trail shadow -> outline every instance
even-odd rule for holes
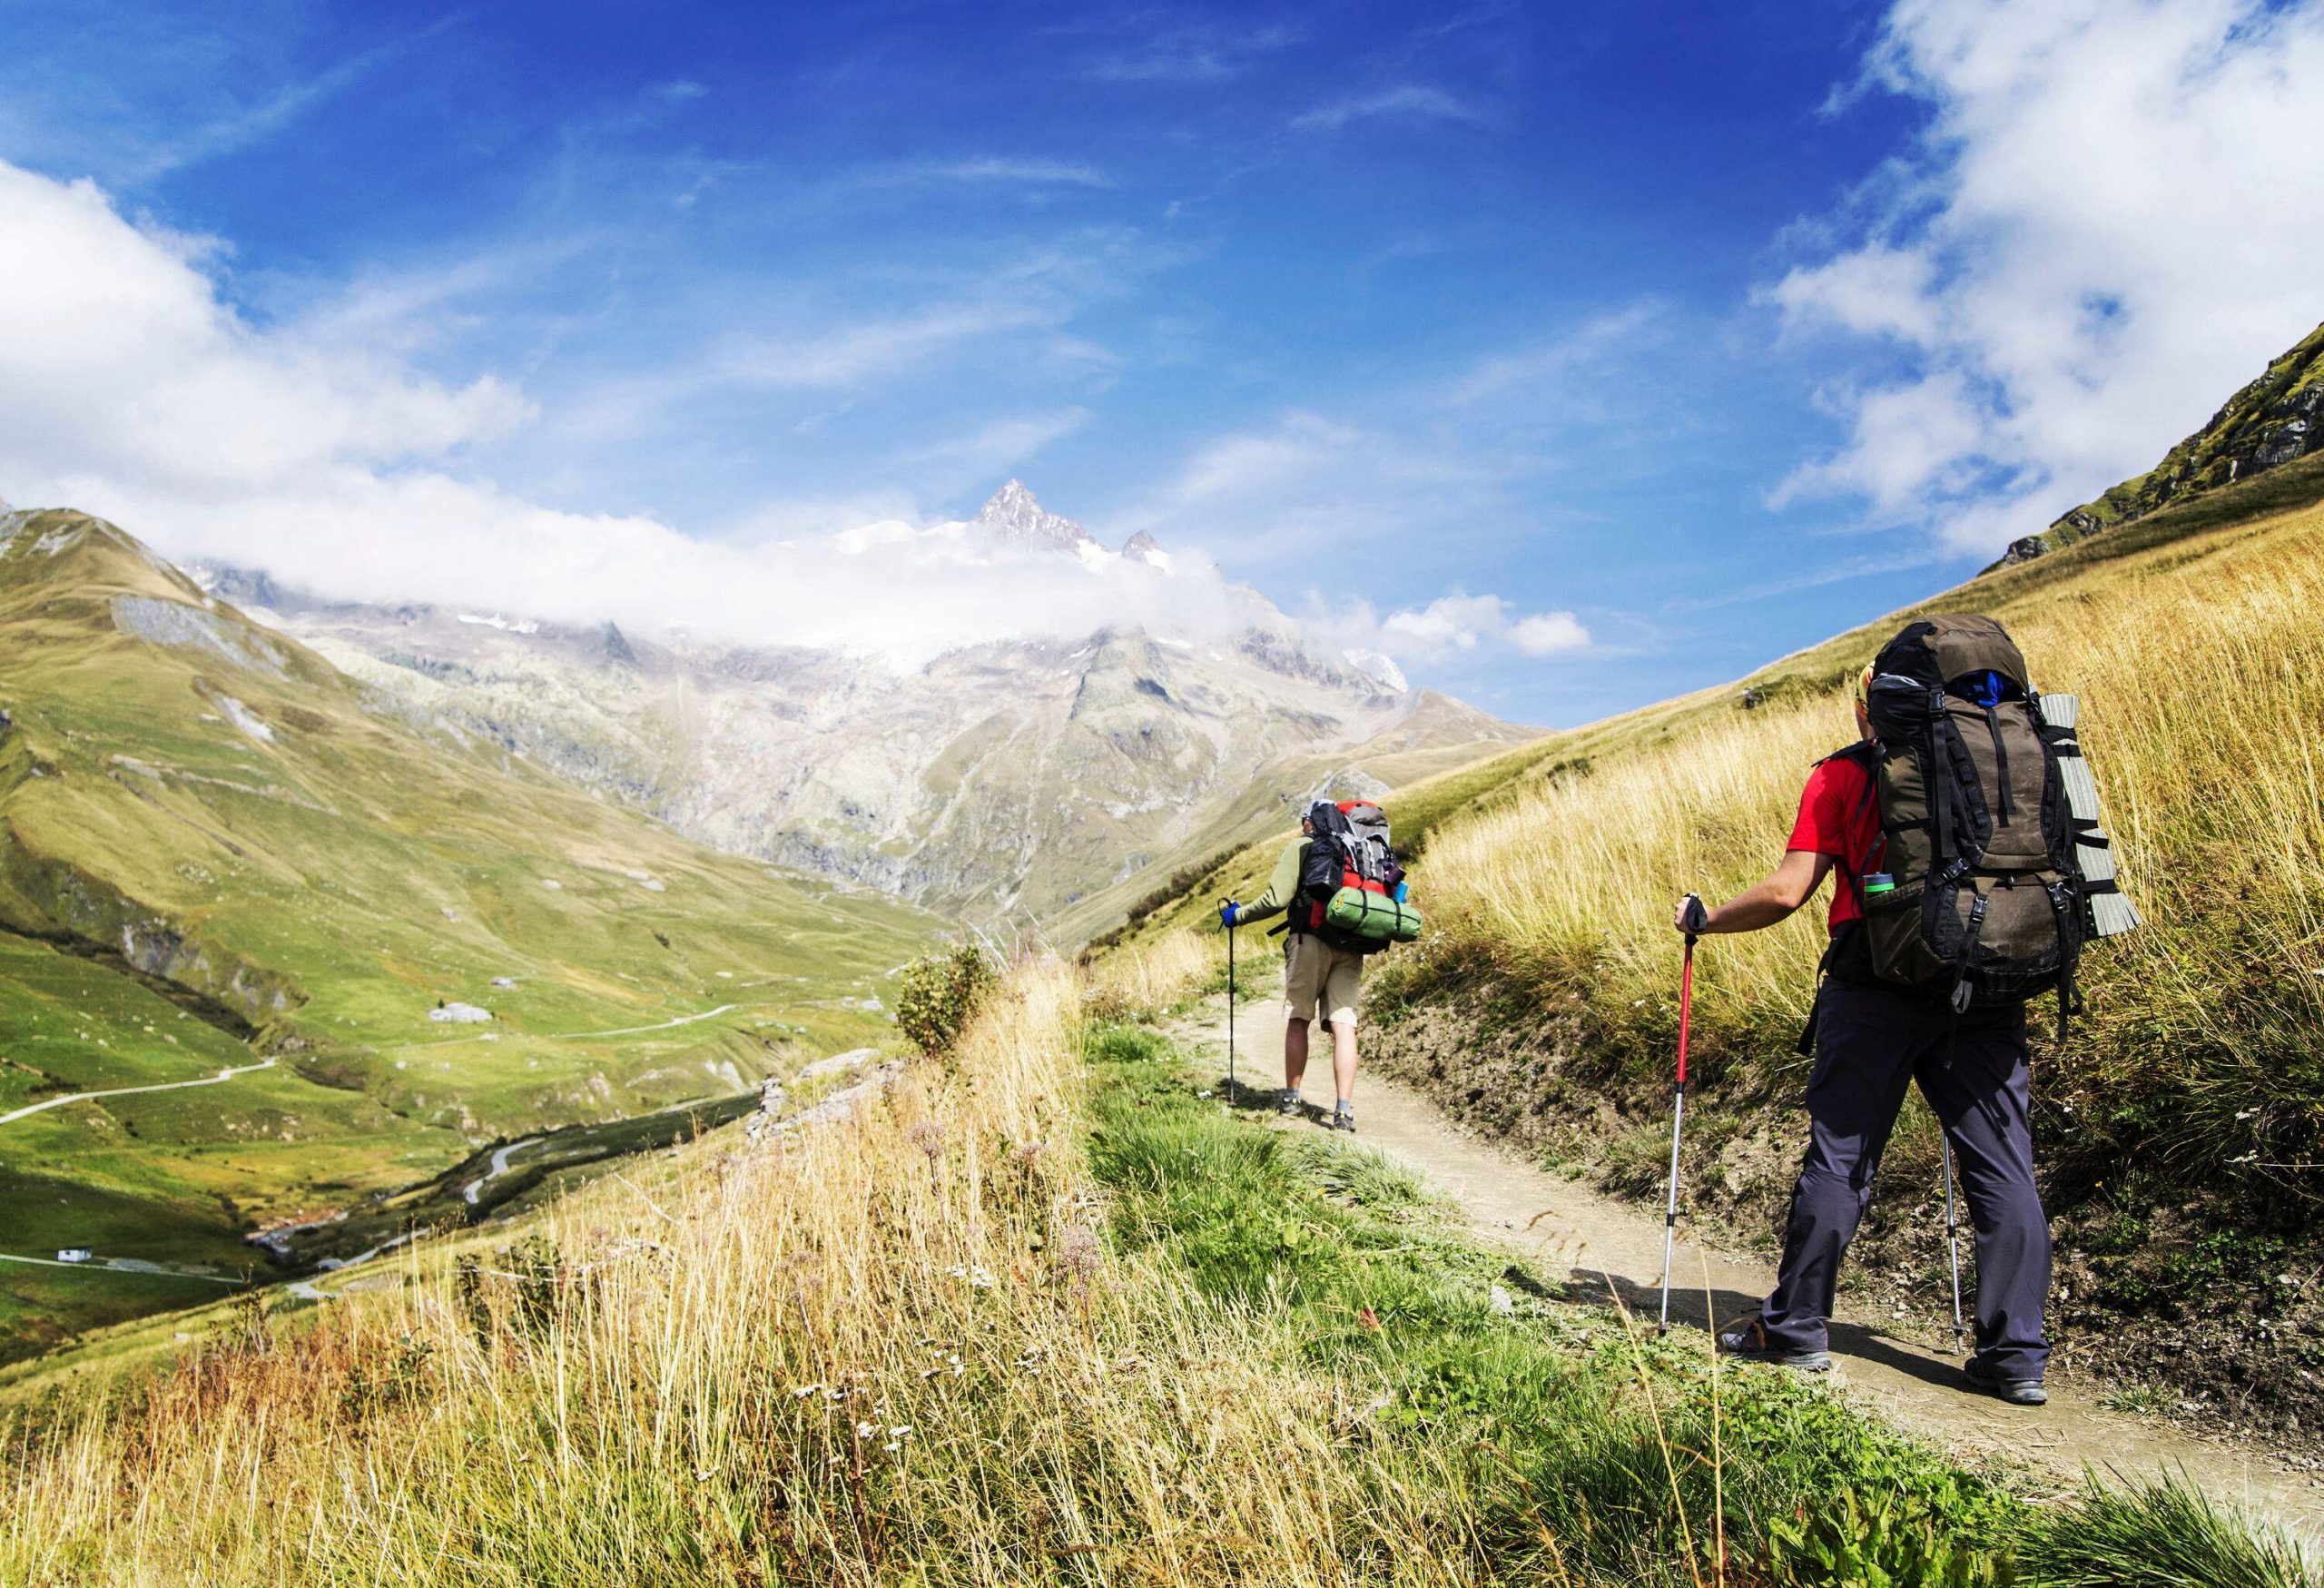
[[[1836,1322],[1829,1327],[1829,1346],[1834,1355],[1877,1365],[1939,1388],[1960,1389],[1964,1386],[1959,1363],[1949,1357],[1940,1357],[1857,1324]],[[1576,1266],[1569,1270],[1565,1284],[1567,1300],[1604,1305],[1613,1294],[1642,1327],[1652,1327],[1659,1313],[1659,1282],[1644,1283],[1599,1268]],[[1755,1315],[1765,1298],[1762,1295],[1714,1287],[1708,1295],[1711,1313],[1706,1315],[1706,1292],[1699,1283],[1685,1285],[1674,1273],[1670,1313],[1672,1326],[1704,1328]]]

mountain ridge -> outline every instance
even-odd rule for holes
[[[815,646],[735,643],[592,624],[556,624],[420,603],[338,601],[290,587],[261,570],[214,566],[197,577],[420,717],[440,720],[653,815],[708,846],[848,880],[983,922],[1042,921],[1154,868],[1179,863],[1185,844],[1258,786],[1283,799],[1330,779],[1384,786],[1521,743],[1534,733],[1407,684],[1385,657],[1322,654],[1259,597],[1255,619],[1222,636],[1189,639],[1133,621],[1112,621],[1078,637],[1031,635],[957,646],[906,669]],[[1170,579],[1171,556],[1141,531],[1117,555],[1011,479],[970,524],[1030,555],[1144,561]]]

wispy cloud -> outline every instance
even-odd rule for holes
[[[1086,429],[1093,417],[1087,408],[1074,407],[1055,412],[994,419],[965,433],[902,453],[898,460],[908,467],[931,468],[972,481],[1013,469],[1058,441]]]
[[[943,304],[905,316],[844,326],[815,336],[791,341],[739,340],[727,348],[718,366],[721,376],[734,382],[768,388],[845,388],[906,369],[966,341],[1055,325],[1063,312],[1057,307],[1021,302]]]
[[[1200,25],[1173,25],[1161,27],[1088,64],[1087,74],[1105,81],[1150,83],[1218,84],[1236,78],[1255,68],[1265,56],[1300,42],[1301,33],[1280,24],[1239,30]]]
[[[404,36],[363,52],[221,118],[207,123],[153,148],[137,176],[145,182],[209,162],[256,144],[287,128],[312,110],[334,99],[415,45],[457,25],[462,19],[456,12]]]
[[[1647,300],[1590,319],[1579,327],[1515,350],[1486,355],[1448,388],[1443,399],[1456,407],[1475,404],[1567,375],[1610,353],[1652,335],[1666,312],[1659,303]]]
[[[1074,186],[1100,189],[1115,185],[1105,172],[1088,163],[1046,158],[987,155],[952,160],[931,160],[874,168],[862,173],[862,180],[869,185],[898,185],[919,182],[953,182],[983,185]]]
[[[1365,94],[1353,95],[1322,104],[1293,118],[1289,125],[1297,130],[1334,132],[1356,121],[1383,118],[1421,122],[1443,121],[1478,123],[1485,119],[1482,113],[1440,88],[1425,84],[1405,84]]]

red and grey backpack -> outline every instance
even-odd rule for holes
[[[1320,802],[1313,804],[1306,817],[1313,831],[1305,853],[1298,892],[1286,912],[1287,931],[1315,936],[1334,947],[1359,953],[1374,952],[1420,936],[1423,920],[1408,900],[1403,871],[1391,845],[1389,822],[1381,806],[1366,801]]]

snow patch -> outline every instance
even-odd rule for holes
[[[510,620],[496,615],[483,615],[461,613],[457,615],[457,620],[462,624],[487,626],[497,630],[526,636],[535,635],[539,631],[540,624],[533,620]]]
[[[1364,676],[1400,693],[1409,688],[1408,679],[1393,660],[1384,653],[1367,649],[1349,649],[1343,653],[1344,659]]]
[[[488,1011],[466,1002],[450,1002],[429,1011],[428,1017],[432,1021],[442,1023],[478,1023],[489,1021],[494,1018]]]

